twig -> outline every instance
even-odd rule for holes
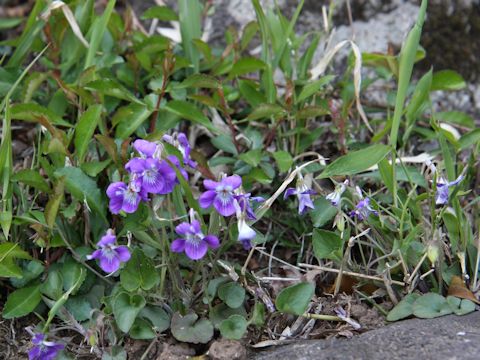
[[[427,253],[425,253],[422,257],[418,264],[416,266],[412,273],[408,279],[407,283],[410,284],[411,284],[413,279],[423,263],[427,256]]]
[[[355,277],[371,280],[383,282],[383,278],[377,276],[367,275],[362,274],[348,271],[343,271],[343,274]],[[341,271],[337,269],[335,269],[329,268],[321,266],[301,263],[298,264],[298,265],[305,268],[320,270],[329,272],[338,273]],[[400,286],[404,286],[407,285],[403,282],[395,280],[391,280],[392,284],[398,285]]]
[[[264,255],[265,255],[272,258],[281,263],[288,266],[293,268],[299,271],[300,271],[304,272],[305,270],[298,267],[280,259],[264,251],[257,248],[256,249],[256,250]]]

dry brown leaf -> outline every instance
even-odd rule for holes
[[[458,298],[467,299],[472,301],[478,304],[480,304],[480,302],[474,295],[466,286],[462,280],[459,276],[453,276],[448,290],[448,295],[450,296],[454,296]]]

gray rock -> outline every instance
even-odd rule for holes
[[[337,360],[364,359],[368,360],[401,359],[438,360],[449,359],[476,360],[480,358],[480,311],[464,316],[447,316],[434,319],[416,319],[406,320],[347,339],[316,340],[306,341],[271,349],[255,354],[251,358],[257,360],[273,360],[284,359],[297,360],[322,359]]]

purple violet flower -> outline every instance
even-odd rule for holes
[[[208,235],[206,236],[202,233],[199,221],[193,219],[193,213],[191,210],[191,222],[183,222],[177,226],[176,226],[175,232],[183,237],[173,241],[171,245],[171,250],[178,253],[183,252],[192,260],[199,260],[205,256],[209,247],[213,249],[218,248],[219,244],[219,238],[213,235]]]
[[[213,205],[220,215],[225,216],[232,216],[235,212],[235,205],[234,207],[235,196],[234,191],[242,185],[242,180],[240,176],[236,175],[225,177],[219,182],[217,182],[210,180],[204,180],[204,185],[207,190],[199,197],[199,203],[202,208],[207,208]]]
[[[115,245],[116,237],[112,229],[108,229],[106,234],[101,239],[96,245],[101,249],[96,250],[90,255],[86,256],[88,260],[94,259],[98,259],[99,261],[100,268],[107,273],[113,273],[120,268],[121,263],[129,261],[131,256],[127,246],[121,246]]]
[[[141,200],[146,201],[148,200],[147,192],[142,187],[138,179],[134,179],[128,183],[128,185],[123,182],[116,182],[109,185],[106,192],[110,200],[109,205],[109,209],[113,214],[117,214],[122,210],[127,213],[133,213],[136,211]]]
[[[256,234],[255,230],[248,225],[245,218],[247,214],[246,212],[246,208],[242,209],[240,205],[237,200],[234,200],[234,205],[237,219],[238,235],[238,239],[242,244],[245,250],[249,250],[252,246],[251,241],[255,238]]]
[[[167,134],[162,137],[162,140],[170,144],[175,147],[182,153],[183,159],[184,164],[189,166],[192,168],[196,167],[197,163],[190,158],[191,148],[186,135],[183,133],[175,133],[172,135],[167,135]]]
[[[435,201],[436,205],[443,205],[448,203],[449,197],[449,188],[454,186],[461,182],[465,177],[466,167],[463,171],[457,178],[456,180],[449,182],[442,176],[438,174],[436,166],[429,160],[427,160],[426,163],[427,166],[430,170],[433,176],[437,175],[436,191],[435,196]]]
[[[308,208],[313,209],[315,208],[310,196],[311,195],[317,193],[308,187],[304,180],[303,176],[299,172],[297,176],[298,178],[296,188],[287,188],[284,194],[284,199],[292,195],[296,195],[298,199],[299,205],[299,214],[304,214]]]
[[[134,140],[133,146],[136,151],[140,154],[142,158],[150,158],[154,156],[154,155],[157,151],[159,147],[158,145],[152,142],[147,141],[145,140],[139,139],[135,141]]]
[[[66,347],[62,344],[56,343],[54,342],[46,341],[46,335],[41,333],[35,333],[28,331],[31,333],[33,346],[31,350],[28,352],[29,360],[52,360],[56,358],[59,352]]]
[[[350,181],[346,180],[341,184],[336,186],[335,190],[327,195],[325,199],[330,200],[331,204],[336,207],[340,203],[341,197],[345,190],[349,182]]]
[[[174,169],[164,160],[161,161],[155,158],[148,158],[144,159],[140,158],[133,158],[127,163],[125,167],[129,172],[137,175],[142,189],[147,192],[155,194],[167,194],[172,192],[175,185],[178,181]],[[174,163],[179,161],[173,156],[168,159]]]
[[[363,198],[363,195],[361,190],[357,185],[356,190],[360,198],[360,200],[357,204],[355,208],[355,210],[351,211],[350,216],[355,217],[355,216],[361,221],[366,220],[369,216],[370,214],[377,215],[378,215],[378,212],[371,207],[370,204],[370,198]]]
[[[256,220],[256,216],[252,208],[251,202],[263,202],[265,198],[259,197],[251,197],[251,193],[241,193],[236,195],[235,194],[235,199],[238,203],[242,211],[246,213],[248,219],[251,220]]]

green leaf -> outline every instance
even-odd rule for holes
[[[86,201],[89,207],[99,215],[106,221],[106,209],[105,198],[94,180],[86,175],[80,168],[72,167],[65,167],[56,170],[54,174],[57,178],[64,176],[65,178],[65,185],[67,189],[78,201],[82,202]]]
[[[478,128],[477,128],[463,135],[460,139],[458,143],[459,143],[459,149],[461,150],[466,149],[473,145],[478,144],[480,141],[480,129]]]
[[[104,34],[107,28],[107,26],[114,8],[116,0],[109,0],[104,12],[100,17],[96,17],[89,31],[90,36],[89,41],[89,46],[85,60],[84,70],[88,68],[94,64],[94,60],[95,56],[104,37]]]
[[[7,258],[17,258],[29,260],[32,259],[32,258],[29,253],[25,251],[21,248],[19,244],[10,242],[7,242],[0,244],[0,262],[6,259]]]
[[[272,116],[275,116],[281,113],[284,113],[285,111],[281,106],[274,104],[261,104],[258,106],[248,115],[247,120],[251,120],[250,121],[264,118],[268,118]]]
[[[178,100],[174,100],[167,103],[164,109],[183,118],[189,120],[205,127],[214,133],[219,133],[219,131],[203,113],[193,104],[185,101]]]
[[[59,116],[51,110],[37,104],[33,103],[24,103],[20,104],[16,104],[10,107],[11,114],[11,118],[17,120],[22,120],[32,122],[37,122],[40,117],[46,118],[50,123],[54,125],[58,125],[68,127],[72,127],[72,125],[64,120]]]
[[[49,197],[49,199],[45,207],[45,211],[44,211],[46,223],[51,230],[54,227],[58,212],[61,204],[64,197],[64,190],[65,182],[63,178],[58,180],[54,187],[53,193]]]
[[[162,332],[166,330],[170,327],[170,323],[171,319],[167,312],[160,307],[147,305],[140,311],[139,316],[151,322],[153,326],[157,332]]]
[[[85,85],[85,89],[98,92],[102,94],[120,99],[125,100],[136,103],[143,106],[143,102],[138,99],[127,89],[122,85],[116,81],[112,79],[101,79],[99,80],[95,80]],[[100,106],[99,104],[94,106]]]
[[[259,59],[251,57],[244,57],[237,61],[233,66],[229,74],[229,78],[233,78],[239,76],[265,69],[266,66],[264,62]]]
[[[225,303],[219,303],[211,308],[209,315],[209,320],[211,321],[215,328],[217,328],[220,326],[221,322],[227,319],[232,315],[240,315],[245,318],[247,317],[247,313],[243,305],[237,308],[232,308],[228,307]]]
[[[166,6],[153,6],[143,13],[142,18],[143,19],[154,19],[154,18],[158,19],[162,21],[178,21],[178,16],[173,10]]]
[[[114,346],[110,349],[105,349],[103,352],[101,360],[127,360],[127,354],[123,347],[119,346],[115,345],[117,346]]]
[[[33,187],[44,193],[50,193],[50,188],[48,184],[44,178],[40,174],[38,171],[30,169],[24,169],[19,171],[13,175],[11,180],[15,182],[20,182]]]
[[[81,170],[85,172],[88,176],[93,177],[95,177],[105,169],[112,161],[112,159],[107,159],[103,161],[95,161],[81,164]]]
[[[41,292],[50,298],[50,299],[57,300],[61,297],[63,293],[62,288],[63,290],[63,280],[62,276],[61,271],[53,268],[51,268],[48,273],[47,279],[43,283],[41,287]]]
[[[470,300],[466,299],[462,299],[452,296],[447,296],[447,301],[451,308],[453,312],[457,315],[462,316],[460,315],[465,315],[474,311],[475,311],[475,303],[474,303]]]
[[[297,112],[296,111],[295,118],[298,120],[313,118],[325,115],[330,113],[330,111],[329,110],[319,106],[306,106],[308,107],[304,107]]]
[[[313,226],[317,228],[322,227],[333,219],[337,213],[337,208],[331,205],[331,202],[324,197],[315,199],[314,204],[315,208],[310,211],[309,212],[311,218],[313,223]]]
[[[180,29],[182,41],[181,44],[187,58],[193,66],[193,72],[199,72],[199,54],[198,49],[194,46],[193,41],[194,39],[198,39],[202,37],[201,21],[202,21],[202,7],[199,0],[180,0],[177,2],[178,6]]]
[[[442,296],[438,294],[434,293],[428,293],[423,295],[414,302],[413,307],[413,313],[416,317],[423,318],[433,318],[451,314],[453,311],[446,299]]]
[[[255,21],[251,21],[243,28],[241,41],[240,46],[241,50],[245,50],[246,48],[249,44],[258,31],[259,30],[259,26],[257,22]]]
[[[154,266],[152,259],[148,258],[140,249],[135,249],[132,254],[131,258],[127,263],[124,269],[122,269],[120,276],[120,280],[123,288],[128,291],[131,292],[135,291],[140,288],[144,290],[150,290],[160,281],[159,275]]]
[[[400,320],[413,315],[413,304],[421,295],[414,293],[406,295],[388,314],[387,317],[387,321],[391,321],[391,322]]]
[[[353,175],[364,171],[368,169],[379,162],[389,154],[391,150],[389,146],[379,144],[373,145],[361,150],[351,152],[337,159],[332,163],[327,166],[324,170],[317,178],[324,178],[342,175]]]
[[[225,152],[230,153],[234,155],[238,155],[237,149],[236,148],[232,141],[232,137],[225,135],[220,135],[216,137],[211,139],[211,143],[217,148],[224,151]]]
[[[11,293],[7,298],[7,300],[3,309],[2,315],[4,319],[9,319],[21,317],[26,315],[33,311],[41,301],[40,285],[33,286],[19,289]]]
[[[177,311],[172,317],[171,328],[172,335],[179,341],[192,343],[196,344],[200,343],[205,344],[209,342],[213,336],[213,325],[208,319],[201,319],[197,321],[198,317],[195,313],[190,313],[182,317]]]
[[[440,121],[452,124],[456,124],[469,128],[473,128],[475,127],[475,123],[473,118],[469,115],[463,112],[455,111],[449,111],[447,112],[436,112],[435,114],[435,118]]]
[[[240,340],[246,332],[247,328],[247,322],[243,316],[239,315],[231,315],[229,318],[221,322],[219,329],[222,336],[228,339],[236,340]]]
[[[81,116],[76,127],[75,132],[75,137],[74,141],[75,147],[79,161],[82,163],[88,148],[88,145],[93,136],[95,130],[99,122],[102,109],[102,105],[91,105]]]
[[[36,260],[32,260],[27,262],[23,269],[23,276],[19,279],[14,278],[10,279],[11,284],[17,288],[25,287],[29,282],[37,278],[43,274],[45,267],[40,261]]]
[[[9,257],[7,257],[0,262],[0,277],[17,278],[22,278],[22,270],[15,262],[13,258]]]
[[[431,87],[431,91],[444,90],[460,90],[466,87],[466,82],[460,74],[455,71],[451,70],[443,70],[437,72],[433,74],[432,84]]]
[[[91,313],[93,309],[91,305],[86,296],[77,296],[75,297],[71,297],[66,301],[65,306],[69,312],[73,315],[76,320],[82,322],[89,319]]]
[[[254,167],[258,166],[261,160],[262,156],[262,149],[254,149],[256,150],[251,150],[245,153],[239,154],[238,158],[248,164]]]
[[[281,150],[273,153],[272,154],[277,164],[278,168],[281,172],[287,172],[291,167],[293,163],[293,159],[289,152]]]
[[[245,299],[245,289],[236,282],[231,282],[224,284],[220,285],[218,289],[218,297],[223,301],[231,308],[236,308],[240,307],[243,303]]]
[[[275,304],[277,309],[281,312],[288,313],[300,316],[304,314],[309,304],[314,293],[314,286],[310,283],[303,282],[288,287],[282,290],[279,294],[276,300]]]
[[[415,119],[419,110],[424,103],[429,99],[429,91],[432,84],[432,70],[428,71],[418,82],[416,86],[409,104],[406,108],[406,117],[409,124],[411,124]]]
[[[16,17],[14,18],[1,18],[0,21],[0,30],[3,30],[12,28],[17,26],[21,24],[23,20],[24,19],[20,17]]]
[[[142,340],[146,340],[153,339],[156,337],[156,333],[153,331],[152,327],[146,320],[139,318],[137,318],[131,328],[129,332],[130,337],[134,339]]]
[[[146,302],[143,296],[137,294],[133,295],[123,292],[119,293],[113,301],[112,307],[115,320],[120,330],[127,334],[134,323],[137,316],[144,307]]]
[[[149,118],[153,111],[148,109],[147,106],[138,104],[130,104],[130,105],[119,108],[114,115],[112,119],[112,123],[116,126],[116,137],[123,140],[127,138],[137,130],[143,123],[143,122]]]
[[[319,229],[314,229],[312,238],[314,253],[318,260],[325,259],[329,259],[338,261],[342,260],[343,241],[340,236],[333,232],[325,230]]]
[[[335,77],[334,75],[327,75],[317,80],[307,83],[302,89],[300,93],[296,99],[295,103],[298,103],[308,98],[313,95],[317,92],[324,86],[331,82]]]
[[[83,265],[77,262],[72,257],[68,257],[64,263],[61,272],[62,277],[63,281],[63,289],[68,292],[76,284],[78,284],[75,289],[72,290],[71,293],[73,295],[77,292],[81,285],[85,280],[87,274],[86,270]]]
[[[221,86],[220,82],[214,77],[210,75],[204,74],[193,74],[187,78],[181,83],[174,87],[178,89],[185,88],[207,88],[216,89]]]

